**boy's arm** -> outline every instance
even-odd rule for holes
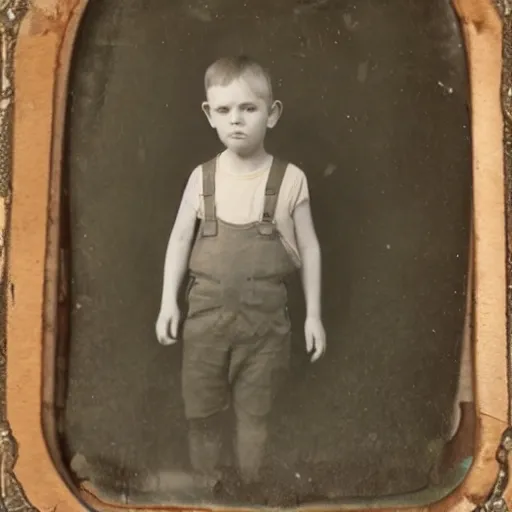
[[[306,305],[307,317],[314,317],[320,319],[321,315],[321,250],[315,230],[310,207],[310,202],[307,200],[302,202],[295,208],[293,216],[298,247],[302,263],[301,274],[305,297]]]
[[[188,262],[190,251],[197,215],[196,211],[188,201],[182,201],[172,230],[169,239],[166,252],[164,271],[163,286],[160,312],[169,314],[177,308],[177,299],[180,286],[188,267]]]
[[[324,354],[326,347],[325,333],[321,317],[321,251],[314,227],[309,200],[301,202],[295,209],[293,214],[298,247],[302,262],[301,272],[306,304],[306,319],[304,329],[307,353],[312,353],[311,360],[313,363]]]

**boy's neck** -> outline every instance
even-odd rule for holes
[[[253,172],[261,169],[268,164],[269,160],[271,157],[262,146],[262,149],[245,156],[239,155],[227,149],[221,154],[222,159],[228,170],[232,172],[240,173],[240,174]]]

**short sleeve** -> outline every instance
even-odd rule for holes
[[[310,199],[308,182],[305,173],[300,169],[293,165],[290,165],[290,169],[292,176],[290,191],[290,195],[289,210],[291,215],[297,207],[304,202]]]
[[[182,202],[193,208],[198,215],[200,212],[200,202],[202,190],[201,189],[201,178],[202,174],[201,171],[201,167],[197,167],[191,174],[185,187],[182,198]]]

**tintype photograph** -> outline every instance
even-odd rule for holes
[[[471,322],[472,175],[468,71],[461,29],[452,4],[446,0],[321,0],[108,1],[91,0],[85,11],[73,49],[65,125],[60,244],[66,267],[63,289],[66,307],[57,349],[67,362],[58,375],[60,446],[75,481],[104,502],[137,505],[299,506],[338,503],[425,505],[447,496],[463,479],[472,462],[475,432]]]

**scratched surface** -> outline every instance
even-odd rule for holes
[[[190,2],[151,0],[121,3],[92,0],[77,45],[72,77],[66,160],[71,209],[72,305],[68,401],[66,413],[66,450],[69,455],[79,452],[96,465],[92,477],[111,493],[136,486],[137,474],[187,470],[186,435],[179,389],[180,347],[162,348],[155,342],[154,325],[159,303],[164,252],[184,182],[191,169],[220,148],[200,111],[203,69],[217,56],[245,50],[266,63],[273,73],[276,95],[284,102],[284,116],[269,139],[268,148],[302,167],[309,177],[313,211],[324,257],[323,307],[329,346],[325,359],[311,367],[304,354],[302,337],[303,307],[299,283],[293,283],[290,296],[295,334],[291,377],[281,396],[274,419],[265,472],[274,495],[337,497],[370,497],[412,492],[429,485],[429,473],[439,453],[439,442],[448,427],[456,383],[463,316],[471,181],[466,72],[460,34],[447,0],[425,2],[368,0],[319,1],[314,4],[270,0]]]

